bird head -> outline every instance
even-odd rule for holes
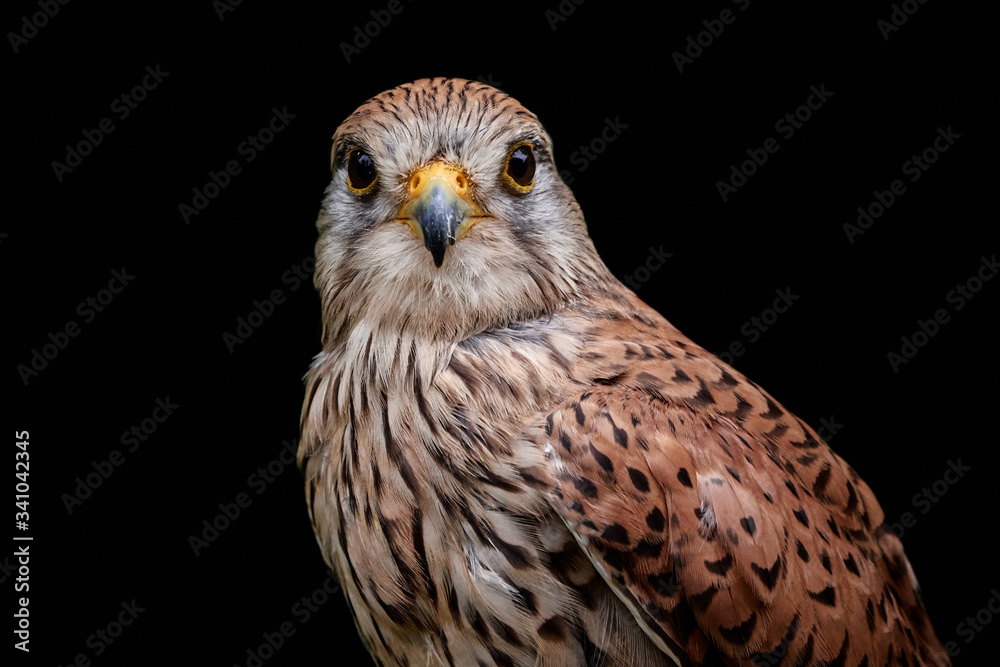
[[[549,313],[573,298],[589,283],[606,277],[607,271],[590,242],[579,206],[559,176],[552,158],[550,141],[538,119],[514,99],[491,86],[463,79],[422,79],[385,92],[367,101],[342,123],[333,137],[332,176],[317,224],[318,230],[316,283],[324,304],[324,338],[336,339],[353,326],[411,328],[415,333],[458,339],[486,329]]]

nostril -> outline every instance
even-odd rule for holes
[[[460,192],[467,188],[467,181],[463,174],[456,174],[456,184]]]
[[[411,180],[410,187],[411,193],[415,193],[419,189],[421,182],[421,178],[419,174],[413,176]]]

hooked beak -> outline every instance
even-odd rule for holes
[[[454,165],[437,161],[424,166],[411,175],[408,187],[410,199],[400,210],[400,219],[408,224],[416,237],[424,240],[425,247],[430,251],[436,266],[441,268],[447,246],[464,237],[468,231],[483,214],[482,209],[470,198],[469,177]]]

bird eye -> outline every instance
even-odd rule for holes
[[[535,172],[535,160],[531,144],[523,142],[514,145],[507,158],[504,173],[505,180],[517,190],[521,192],[529,192],[533,186],[533,179]]]
[[[348,162],[348,186],[353,192],[360,193],[367,192],[373,185],[377,178],[377,171],[372,157],[358,147],[350,151]]]

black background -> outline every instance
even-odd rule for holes
[[[638,293],[705,348],[721,353],[736,339],[748,344],[734,364],[809,423],[836,422],[833,446],[873,486],[891,522],[910,511],[917,521],[903,536],[938,635],[961,651],[956,664],[986,664],[996,652],[999,621],[971,634],[957,626],[985,607],[995,586],[996,487],[994,481],[997,281],[988,282],[960,311],[945,296],[998,250],[986,165],[995,163],[987,57],[986,18],[935,1],[925,4],[885,41],[877,24],[894,10],[886,1],[851,10],[830,2],[786,7],[754,0],[746,10],[725,2],[658,10],[590,0],[552,26],[553,0],[477,18],[472,3],[439,6],[409,1],[348,64],[342,49],[385,3],[338,6],[244,2],[221,17],[210,2],[173,5],[71,2],[14,53],[8,41],[8,195],[16,204],[0,230],[0,261],[10,307],[3,326],[11,401],[3,401],[8,430],[29,430],[31,445],[31,664],[69,664],[82,652],[97,665],[172,664],[245,665],[264,638],[288,620],[296,631],[264,664],[366,664],[343,598],[334,595],[304,623],[292,606],[322,586],[327,575],[307,519],[300,474],[290,465],[258,495],[247,478],[273,461],[297,434],[303,375],[318,348],[319,306],[311,284],[295,289],[281,277],[312,255],[318,206],[329,177],[329,138],[342,119],[370,96],[414,78],[442,75],[486,79],[517,98],[544,121],[601,254],[617,276],[632,275],[657,247],[673,254]],[[908,190],[853,244],[842,227],[899,177]],[[715,184],[772,136],[781,148],[724,203]],[[952,319],[895,373],[886,357],[941,307]],[[222,337],[276,288],[288,298],[231,354]],[[232,159],[243,169],[188,225],[177,209]],[[681,73],[671,57],[726,7],[737,17]],[[17,369],[72,319],[82,331],[26,385]],[[940,126],[961,136],[916,183],[900,172],[903,163],[932,144]],[[196,557],[188,541],[243,491],[253,502]],[[63,498],[117,448],[125,462],[69,514]],[[136,278],[88,324],[76,309],[123,267]],[[167,397],[180,407],[133,453],[119,439]],[[52,168],[107,116],[116,126],[61,182]],[[285,107],[295,117],[250,164],[237,147]],[[99,656],[89,638],[132,600],[145,611]],[[122,121],[110,106],[157,65],[169,75]],[[779,288],[800,298],[751,344],[740,328],[771,305]],[[833,95],[788,139],[774,125],[822,85]],[[913,498],[959,460],[971,469],[924,513]],[[599,136],[608,118],[627,126],[584,170],[573,153]],[[4,31],[17,33],[39,6],[19,1],[4,11]],[[4,571],[2,588],[11,600],[15,574]]]

